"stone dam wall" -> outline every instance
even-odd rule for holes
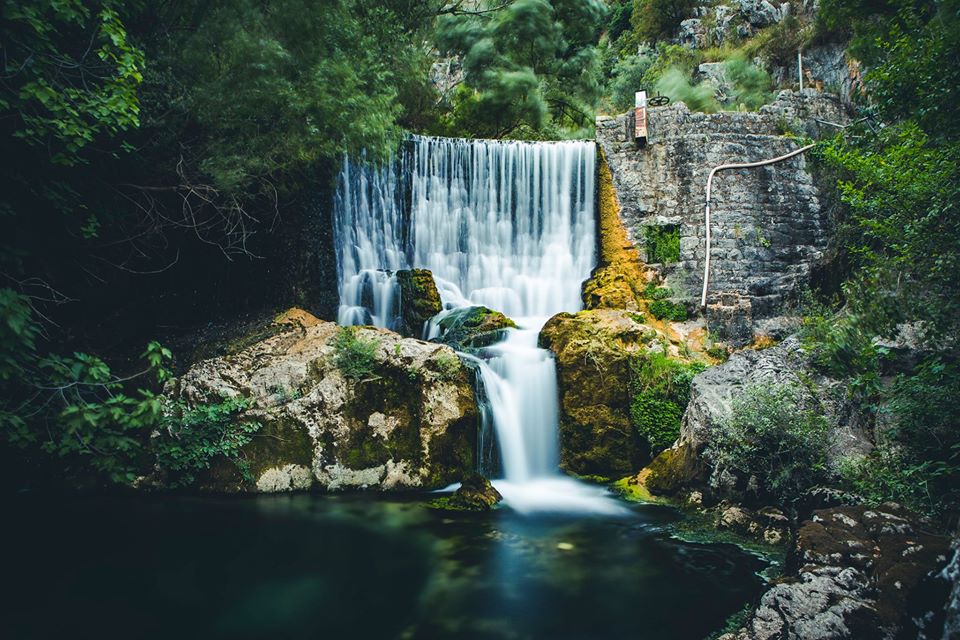
[[[612,172],[623,224],[648,264],[656,267],[678,299],[692,308],[699,304],[706,250],[704,215],[707,176],[714,166],[727,163],[754,162],[779,156],[798,148],[799,143],[784,133],[815,137],[835,133],[834,125],[849,121],[839,98],[807,89],[802,93],[782,91],[774,102],[754,112],[691,113],[682,102],[648,110],[648,143],[641,148],[626,136],[627,115],[597,117],[596,136]],[[801,290],[808,285],[812,270],[825,254],[831,232],[829,212],[806,159],[802,156],[761,168],[722,171],[715,177],[712,194],[712,243],[707,315],[710,331],[735,345],[747,344],[761,334],[782,337],[784,311]],[[679,233],[678,260],[657,265],[647,247],[651,228]]]

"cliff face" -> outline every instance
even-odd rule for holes
[[[609,163],[623,222],[630,237],[645,254],[645,261],[658,267],[675,293],[692,304],[699,301],[706,252],[704,216],[707,177],[712,168],[724,163],[760,161],[782,155],[799,147],[795,141],[783,135],[787,130],[813,137],[834,130],[823,122],[842,123],[848,119],[838,98],[812,91],[801,94],[786,91],[758,112],[691,113],[683,103],[649,109],[649,144],[640,148],[626,136],[626,115],[597,118],[597,139]],[[784,305],[808,284],[813,267],[825,255],[831,226],[817,186],[803,156],[766,167],[718,173],[712,192],[712,233],[711,270],[707,314],[711,332],[736,345],[748,344],[758,334],[779,334],[781,324],[772,320],[783,313]],[[653,242],[672,235],[679,236],[679,256],[659,256]]]

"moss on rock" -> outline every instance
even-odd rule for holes
[[[400,324],[397,329],[403,336],[418,338],[422,336],[424,324],[442,310],[441,299],[431,272],[425,269],[397,270],[396,276],[400,294]]]
[[[646,345],[656,338],[657,332],[638,322],[629,311],[591,310],[574,314],[564,313],[556,315],[547,322],[540,334],[540,346],[552,350],[556,358],[560,393],[560,426],[561,466],[566,470],[579,475],[601,475],[611,477],[622,477],[639,469],[647,459],[647,454],[631,423],[629,410],[630,394],[631,360],[646,352]]]
[[[492,485],[489,480],[476,473],[469,473],[462,479],[461,485],[453,495],[439,498],[427,503],[427,507],[443,510],[468,511],[487,511],[491,509],[502,500],[502,495]]]
[[[436,341],[446,344],[459,351],[468,351],[488,346],[497,342],[501,339],[505,329],[516,328],[515,322],[500,312],[481,306],[471,306],[452,310],[439,320],[440,336]]]
[[[675,496],[682,490],[688,488],[687,483],[696,475],[693,468],[697,464],[694,458],[690,454],[690,447],[683,442],[674,447],[663,451],[653,459],[647,468],[649,473],[646,479],[646,486],[652,493],[662,496]]]
[[[364,327],[352,328],[356,339],[372,345],[364,376],[347,376],[338,360],[340,328],[304,313],[287,313],[277,324],[277,332],[235,354],[200,362],[168,387],[167,393],[174,399],[194,406],[222,397],[245,397],[249,407],[243,416],[265,426],[242,451],[239,465],[216,464],[204,478],[203,488],[220,491],[286,490],[313,486],[330,489],[361,488],[397,489],[410,488],[439,488],[457,480],[475,464],[477,409],[468,371],[449,347],[403,338],[390,331]],[[305,469],[312,473],[311,481],[304,477]]]
[[[598,158],[599,241],[598,265],[582,288],[582,297],[585,309],[618,309],[639,310],[643,308],[643,291],[647,283],[646,269],[642,262],[638,251],[629,238],[619,215],[619,206],[611,172],[601,149]]]

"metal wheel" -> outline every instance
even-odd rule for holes
[[[657,107],[668,105],[671,99],[667,96],[658,94],[657,95],[648,99],[648,103],[650,106]]]

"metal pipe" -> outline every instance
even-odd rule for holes
[[[799,86],[799,90],[802,94],[803,88],[803,79],[802,56],[802,50],[798,48],[798,68]]]
[[[789,159],[802,153],[812,148],[814,143],[772,159],[748,163],[735,163],[719,165],[713,168],[708,177],[706,192],[705,215],[706,237],[706,248],[703,285],[701,301],[701,308],[705,308],[709,276],[711,241],[710,218],[711,194],[713,178],[717,172],[730,169],[753,168],[768,165]]]

